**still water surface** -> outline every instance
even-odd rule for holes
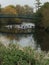
[[[8,45],[10,43],[15,43],[19,44],[23,47],[27,46],[31,46],[31,47],[35,48],[36,46],[33,36],[33,34],[28,35],[30,34],[24,35],[18,35],[20,36],[14,35],[16,36],[12,38],[14,39],[9,39],[7,35],[3,34],[5,35],[1,34],[0,35],[0,42],[1,42],[6,45]]]

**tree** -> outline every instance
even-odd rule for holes
[[[5,14],[17,14],[15,7],[16,6],[10,5],[8,6],[6,6],[6,7],[2,9],[2,13]]]
[[[33,14],[33,8],[27,5],[22,6],[18,5],[16,5],[16,10],[19,15],[22,15]]]
[[[1,15],[1,11],[2,7],[1,9],[1,3],[0,6],[0,13]],[[1,26],[2,21],[1,23],[1,17],[0,20],[0,28]]]
[[[41,26],[42,24],[45,29],[49,27],[49,3],[48,2],[46,3],[42,6],[40,10],[39,10],[43,17],[42,19],[42,23]]]
[[[41,4],[40,0],[36,0],[37,3],[36,4],[37,11],[41,6]]]
[[[27,5],[25,5],[24,8],[24,12],[26,15],[28,14],[32,15],[30,14],[33,14],[33,8]]]
[[[0,5],[0,13],[1,11],[1,3]]]
[[[39,13],[37,15],[39,15],[40,14],[40,16],[39,16],[40,18],[39,18],[36,20],[36,31],[35,34],[37,34],[35,35],[36,37],[37,42],[40,45],[42,50],[46,50],[46,51],[49,50],[49,34],[48,33],[49,33],[49,3],[48,2],[46,3],[43,6],[41,6],[41,8],[36,13]],[[37,36],[36,35],[37,35]]]

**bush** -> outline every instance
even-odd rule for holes
[[[0,65],[48,65],[49,63],[49,56],[48,58],[49,54],[49,53],[46,54],[45,52],[41,51],[40,53],[36,50],[35,50],[30,47],[23,48],[17,47],[19,45],[13,44],[9,44],[7,47],[5,46],[1,43],[0,44]]]

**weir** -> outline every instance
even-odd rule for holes
[[[22,27],[18,28],[16,27],[15,29],[15,25],[17,25],[21,26],[22,23],[22,22],[19,23],[17,22],[12,21],[10,22],[7,23],[7,22],[0,23],[1,27],[0,28],[0,33],[15,34],[31,34],[35,31],[33,31],[34,27],[33,25],[31,28],[27,28],[27,26],[24,26],[22,25],[24,27],[20,28]],[[0,14],[0,19],[5,18],[5,19],[8,18],[13,18],[11,19],[15,18],[18,19],[16,18],[20,19],[29,20],[33,20],[34,19],[33,15],[28,15],[30,16],[26,15],[22,15],[10,14]],[[10,28],[10,25],[12,25],[12,28]],[[9,27],[5,27],[8,26],[9,25]],[[30,27],[30,25],[28,26]],[[25,27],[25,30],[24,28]]]

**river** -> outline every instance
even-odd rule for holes
[[[22,47],[31,46],[32,48],[36,48],[37,45],[36,45],[36,41],[34,40],[33,34],[22,34],[20,35],[18,34],[17,36],[16,34],[11,34],[10,35],[5,33],[4,35],[3,33],[0,33],[0,42],[7,46],[9,43],[16,43],[16,44],[19,44],[20,46],[22,46]],[[27,25],[26,25],[26,23],[22,23],[25,24],[24,26],[26,27],[27,26],[28,27],[29,26],[29,27],[32,27],[33,26],[33,28],[35,28],[35,24],[33,24],[32,23],[30,24],[30,23],[27,23]],[[35,30],[33,29],[33,31]],[[27,26],[27,25],[29,25]],[[22,27],[23,28],[23,27]]]
[[[31,47],[35,48],[36,46],[33,36],[33,34],[21,35],[17,36],[16,34],[14,38],[14,35],[12,39],[8,37],[11,37],[13,35],[9,36],[11,35],[0,34],[0,42],[4,44],[4,45],[8,45],[10,43],[16,43],[22,46],[23,47],[27,46],[31,46]]]

